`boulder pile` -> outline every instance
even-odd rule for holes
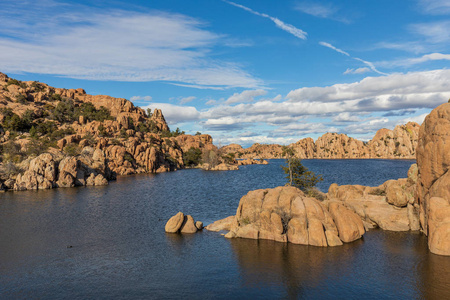
[[[165,232],[170,233],[195,233],[198,231],[203,229],[203,223],[199,221],[195,222],[192,216],[190,215],[186,215],[181,212],[178,212],[177,214],[171,217],[168,221],[165,226]]]
[[[289,186],[251,191],[241,199],[235,216],[231,216],[207,226],[206,229],[211,231],[230,230],[224,237],[233,238],[265,239],[291,243],[318,246],[338,246],[361,238],[365,231],[364,225],[360,218],[355,213],[339,203],[333,203],[328,206],[314,198],[308,197],[299,189]]]

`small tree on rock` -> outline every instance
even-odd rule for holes
[[[288,181],[288,185],[294,186],[300,189],[305,192],[307,192],[312,188],[319,182],[323,180],[322,175],[316,175],[302,164],[300,159],[296,157],[295,152],[292,147],[285,146],[283,149],[283,155],[286,159],[287,166],[282,166],[283,170],[287,174],[286,178]]]

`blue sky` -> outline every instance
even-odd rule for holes
[[[449,0],[373,1],[300,1],[250,0],[233,1],[209,0],[187,1],[178,0],[150,1],[59,1],[52,0],[25,1],[16,0],[3,3],[0,12],[0,71],[20,80],[37,80],[57,87],[84,88],[89,94],[102,94],[125,98],[144,108],[161,108],[172,130],[178,127],[192,134],[198,131],[212,135],[216,144],[238,143],[247,147],[255,142],[288,144],[305,137],[316,138],[326,132],[337,132],[365,140],[372,138],[376,130],[412,121],[421,122],[431,109],[450,99],[450,4]]]

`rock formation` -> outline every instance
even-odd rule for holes
[[[105,184],[116,176],[140,173],[156,173],[176,170],[184,167],[183,153],[192,147],[202,150],[217,150],[210,135],[189,136],[182,133],[170,131],[161,110],[156,109],[149,114],[126,99],[100,95],[95,96],[87,94],[83,89],[66,89],[54,88],[46,84],[32,81],[22,82],[0,73],[0,146],[7,150],[3,152],[3,163],[0,163],[0,186],[2,190],[12,189],[18,190]],[[50,165],[55,169],[55,175],[51,177],[35,164]],[[5,161],[16,166],[12,172],[4,165]],[[43,153],[48,153],[44,156],[36,158]],[[36,160],[28,163],[34,156]]]
[[[405,125],[397,125],[394,130],[384,129],[378,130],[373,139],[366,143],[350,137],[344,134],[331,133],[327,133],[318,138],[315,143],[312,138],[302,139],[290,145],[294,150],[299,158],[306,159],[324,159],[377,158],[393,159],[397,158],[408,159],[414,159],[418,137],[419,125],[413,122],[410,122]],[[234,153],[236,157],[245,158],[261,158],[270,159],[283,158],[283,149],[282,145],[272,144],[267,145],[255,143],[250,147],[245,149],[235,144],[223,147],[224,151],[228,153]]]
[[[337,246],[361,238],[365,231],[363,223],[359,217],[352,211],[337,203],[331,204],[330,210],[321,202],[313,198],[308,197],[300,190],[294,187],[287,186],[268,189],[251,191],[240,200],[236,215],[215,222],[205,228],[212,231],[229,230],[225,237],[235,238],[265,239],[300,244],[318,246]]]
[[[165,226],[165,232],[170,233],[195,233],[199,230],[203,230],[203,223],[199,221],[195,222],[192,216],[190,215],[186,215],[181,212],[178,212],[177,214],[171,217],[168,221]]]
[[[362,220],[367,229],[378,227],[384,230],[399,231],[419,230],[418,207],[414,200],[414,195],[417,176],[417,167],[414,163],[408,173],[408,178],[387,181],[378,187],[369,187],[357,185],[347,185],[339,186],[333,183],[328,190],[327,199],[324,203],[327,204],[338,203],[355,212]]]
[[[450,144],[450,103],[446,103],[439,106],[428,115],[420,128],[417,152],[418,175],[416,197],[417,202],[420,207],[420,225],[422,230],[428,237],[428,243],[430,251],[436,254],[445,255],[450,255]]]

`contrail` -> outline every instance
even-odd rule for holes
[[[340,53],[350,57],[350,54],[326,42],[319,42],[320,45],[327,47],[336,51]]]
[[[275,23],[276,26],[285,31],[301,39],[306,40],[307,38],[307,33],[304,31],[292,25],[285,23],[277,18],[271,16],[263,13],[260,13],[251,9],[247,7],[230,1],[224,0],[223,1],[229,4],[247,11],[255,15],[270,19],[271,21]]]
[[[335,51],[345,55],[353,59],[361,62],[368,66],[372,71],[382,75],[389,75],[386,73],[384,73],[376,69],[376,68],[373,63],[364,60],[356,57],[353,57],[348,53],[336,47],[329,43],[325,42],[319,42],[319,44],[323,46],[331,49]]]

